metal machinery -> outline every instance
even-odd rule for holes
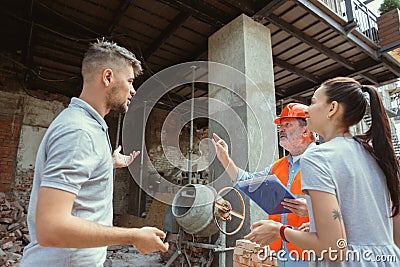
[[[232,235],[238,232],[241,228],[244,222],[245,216],[245,207],[243,199],[239,191],[232,187],[226,187],[222,189],[217,193],[213,187],[207,185],[193,184],[193,135],[195,78],[196,66],[191,66],[192,78],[192,88],[190,118],[190,141],[188,153],[189,158],[188,163],[188,184],[182,187],[176,194],[173,200],[171,210],[172,216],[171,221],[175,220],[179,227],[175,253],[167,260],[166,267],[171,266],[178,257],[183,254],[186,263],[180,266],[199,267],[207,267],[211,265],[213,260],[213,253],[218,253],[219,259],[219,267],[225,266],[226,255],[226,251],[233,250],[233,248],[226,247],[226,235]],[[208,250],[208,258],[200,256],[200,260],[192,265],[190,256],[186,251],[186,247],[204,249]],[[234,211],[230,202],[223,198],[223,194],[227,194],[230,191],[234,191],[240,201],[241,207],[241,212]],[[227,232],[227,223],[234,224],[234,230]],[[212,244],[212,236],[219,232],[219,238]],[[191,241],[187,236],[191,236]]]
[[[188,267],[201,267],[210,266],[213,260],[213,253],[218,253],[219,261],[219,266],[225,266],[226,252],[234,249],[231,247],[226,247],[226,235],[232,235],[238,232],[241,228],[244,222],[245,216],[245,207],[243,199],[239,191],[232,187],[225,187],[218,192],[211,186],[195,184],[188,184],[180,189],[175,196],[172,203],[172,214],[179,227],[177,245],[177,249],[165,265],[168,267],[176,260],[178,256],[183,254]],[[203,259],[192,265],[190,257],[186,252],[186,247],[202,248],[208,250],[208,260]],[[241,205],[241,211],[239,212],[233,209],[231,203],[222,197],[230,191],[233,191],[237,196]],[[229,232],[226,230],[227,223],[231,223],[235,219],[234,230]],[[204,243],[196,242],[196,237],[206,237],[209,243]],[[212,235],[219,232],[219,236],[215,243],[210,243]],[[188,240],[187,235],[192,236],[192,240]]]

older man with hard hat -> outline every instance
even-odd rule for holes
[[[259,172],[250,173],[238,168],[228,154],[228,147],[225,141],[221,139],[217,134],[213,133],[213,141],[217,154],[218,158],[233,182],[246,180],[273,174],[277,176],[282,183],[295,195],[303,195],[301,188],[301,183],[300,158],[310,144],[315,143],[315,136],[307,130],[306,116],[305,111],[308,106],[298,103],[289,103],[282,111],[279,117],[274,120],[274,123],[280,125],[279,130],[279,144],[291,154],[281,158],[275,162],[266,170]],[[269,215],[268,219],[306,231],[309,220],[308,215],[306,202],[304,198],[298,198],[296,199],[287,199],[282,203],[284,207],[293,212],[279,215]],[[284,252],[277,253],[278,259],[278,266],[308,266],[308,262],[304,256],[301,250],[288,242],[279,238],[270,245],[270,249],[277,252],[283,250]]]

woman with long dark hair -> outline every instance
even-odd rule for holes
[[[304,154],[301,160],[302,178],[302,190],[309,195],[310,232],[305,233],[275,222],[261,221],[252,225],[252,232],[245,237],[264,246],[279,236],[310,253],[316,259],[311,265],[327,266],[399,266],[400,258],[400,205],[399,164],[392,145],[390,124],[379,94],[374,87],[362,85],[352,78],[339,77],[324,82],[315,92],[308,110],[308,129],[321,135],[326,143],[309,148]],[[372,121],[370,129],[362,135],[352,136],[349,128],[361,121],[369,105]]]

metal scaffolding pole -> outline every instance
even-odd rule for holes
[[[140,217],[141,215],[141,209],[142,187],[144,163],[144,159],[145,139],[145,129],[146,125],[145,123],[146,111],[147,101],[144,101],[143,111],[142,128],[142,140],[141,144],[140,163],[140,168],[139,181],[138,186],[139,184],[138,195],[138,209],[137,216]]]
[[[117,131],[116,136],[116,140],[114,150],[118,148],[119,142],[120,129],[121,121],[122,114],[120,113],[119,112],[118,118]],[[113,181],[115,184],[116,169],[113,169]],[[112,152],[113,154],[113,151]]]
[[[193,154],[193,130],[194,124],[193,126],[194,116],[194,93],[195,87],[194,89],[195,73],[195,66],[191,66],[192,70],[192,85],[191,100],[191,104],[190,123],[190,132],[189,149],[188,173],[188,183],[191,184],[192,182],[192,174],[193,170],[192,168],[192,164],[193,158],[192,160]]]

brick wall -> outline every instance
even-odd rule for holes
[[[22,116],[16,115],[4,114],[0,113],[0,158],[1,156],[0,165],[0,192],[6,192],[11,191],[12,186],[14,182],[14,176],[16,163],[16,159],[18,148],[20,133],[22,122]]]
[[[148,153],[153,165],[158,171],[162,171],[167,175],[176,168],[187,169],[187,164],[185,164],[185,157],[187,157],[189,145],[190,133],[190,127],[182,127],[179,138],[179,147],[169,146],[167,141],[162,148],[161,141],[161,135],[162,131],[169,132],[168,125],[164,125],[164,123],[169,113],[169,112],[157,109],[154,109],[150,114],[146,128],[146,145]],[[208,132],[200,131],[196,131],[197,127],[195,123],[194,127],[195,129],[193,135],[193,160],[198,159],[200,154],[199,145],[200,140],[208,136]],[[206,162],[201,162],[203,166],[208,164],[208,158]]]

